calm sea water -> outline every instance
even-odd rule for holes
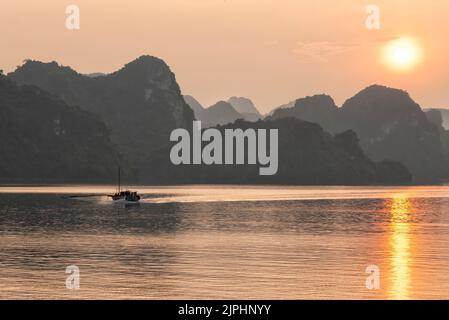
[[[211,299],[244,299],[353,298],[385,299],[449,298],[449,186],[417,187],[272,187],[224,186],[138,187],[144,198],[139,205],[112,204],[103,194],[113,191],[113,186],[40,186],[33,187],[14,186],[0,188],[0,299],[13,298],[76,298]],[[80,289],[66,290],[66,268],[71,264],[80,268]],[[368,290],[365,283],[368,276],[365,272],[368,265],[377,265],[380,271],[380,290]]]

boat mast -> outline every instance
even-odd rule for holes
[[[118,193],[120,193],[121,189],[120,172],[121,174],[120,165],[118,168]]]

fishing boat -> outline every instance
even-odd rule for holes
[[[112,199],[113,202],[138,203],[141,198],[136,191],[125,190],[121,191],[121,170],[119,166],[118,171],[118,186],[117,191],[115,194],[109,195],[107,196]]]

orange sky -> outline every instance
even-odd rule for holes
[[[253,0],[71,0],[18,0],[10,1],[2,0],[0,26],[0,68],[9,73],[26,58],[48,61],[54,60],[84,73],[113,71],[142,54],[154,55],[166,60],[175,74],[184,94],[191,94],[206,106],[233,95],[250,97],[262,112],[268,112],[271,108],[297,98],[318,93],[328,93],[340,104],[365,86],[375,83],[406,89],[422,107],[449,107],[449,1],[445,0]],[[386,67],[380,61],[380,51],[386,41],[403,36],[413,36],[422,46],[423,59],[417,67],[407,72],[397,72]],[[65,7],[69,4],[78,4],[81,11],[81,29],[73,32],[65,28]],[[381,10],[381,30],[369,30],[365,28],[366,8],[367,4],[378,4]]]

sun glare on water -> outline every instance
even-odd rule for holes
[[[386,65],[392,69],[398,71],[408,71],[414,69],[420,62],[422,58],[422,50],[417,41],[411,38],[401,38],[388,42],[383,49],[383,59]]]

